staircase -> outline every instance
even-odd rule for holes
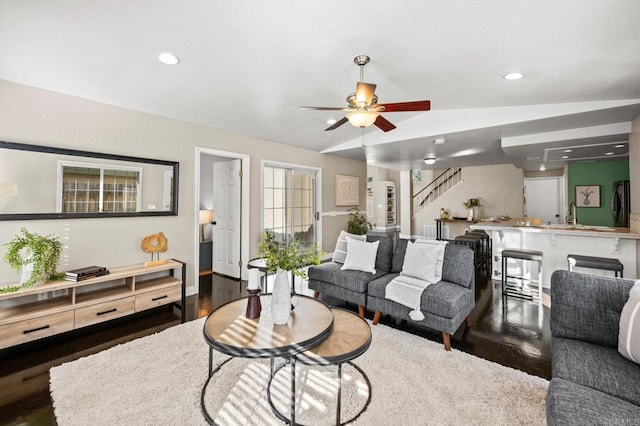
[[[425,208],[441,196],[452,188],[462,180],[462,168],[449,168],[431,182],[412,197],[414,218]]]

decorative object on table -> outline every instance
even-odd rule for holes
[[[575,186],[575,198],[577,207],[587,207],[600,208],[600,185],[590,185],[588,186]]]
[[[364,214],[356,208],[353,208],[350,213],[349,216],[347,232],[351,234],[363,235],[373,228],[373,225],[369,222]]]
[[[478,215],[477,211],[477,207],[481,207],[481,199],[482,198],[479,197],[475,198],[469,198],[467,201],[463,202],[465,208],[469,210],[469,214],[467,218],[468,221],[473,221]]]
[[[200,242],[205,241],[205,226],[213,223],[213,210],[200,210],[199,213],[200,236]]]
[[[248,297],[246,310],[245,317],[249,319],[256,319],[260,317],[261,309],[261,303],[259,295],[261,293],[260,282],[260,271],[257,269],[251,269],[247,272],[249,272],[247,291],[250,296]]]
[[[354,176],[335,174],[334,179],[334,198],[335,206],[355,206],[359,205],[359,177]]]
[[[67,271],[64,274],[64,279],[68,281],[78,282],[79,281],[83,281],[92,278],[94,278],[110,274],[106,267],[96,266],[90,266],[86,267]]]
[[[440,219],[445,219],[443,220],[449,219],[449,214],[447,210],[443,208],[441,208],[440,211]]]
[[[9,243],[5,244],[7,251],[4,258],[11,268],[21,273],[20,285],[13,285],[0,288],[0,293],[6,293],[15,291],[21,288],[31,287],[32,285],[44,283],[47,279],[55,280],[59,280],[63,278],[63,274],[57,274],[56,269],[58,265],[63,246],[58,237],[52,235],[42,236],[36,233],[31,233],[25,228],[21,228],[22,235],[16,235]]]
[[[308,278],[306,270],[301,269],[307,266],[319,264],[322,253],[316,245],[307,250],[302,250],[300,241],[295,238],[289,240],[279,241],[273,232],[266,230],[263,235],[259,248],[259,256],[265,258],[268,273],[276,273],[271,301],[271,313],[274,324],[287,324],[291,311],[291,291],[289,287],[288,273],[284,271],[291,271],[294,276],[298,276],[304,279]]]
[[[167,251],[168,247],[168,241],[162,232],[160,232],[155,234],[151,234],[143,238],[140,245],[143,252],[151,254],[151,261],[145,262],[145,266],[151,266],[158,265],[166,263],[165,259],[159,259],[159,253]]]

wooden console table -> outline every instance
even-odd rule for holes
[[[110,269],[110,274],[77,282],[65,281],[50,281],[43,284],[0,295],[0,349],[20,344],[132,314],[159,306],[171,304],[181,309],[181,321],[185,322],[185,282],[186,264],[176,260],[169,260],[164,264],[152,266],[136,265]],[[181,275],[176,274],[177,269],[181,269]]]
[[[442,240],[442,224],[443,222],[450,223],[459,223],[474,224],[478,222],[477,220],[469,221],[465,219],[443,219],[437,218],[435,219],[436,225],[436,240]]]

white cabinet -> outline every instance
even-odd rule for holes
[[[389,227],[396,227],[396,187],[395,183],[388,181],[372,182],[372,196],[367,201],[371,204],[373,215],[370,220],[377,228],[383,230]]]

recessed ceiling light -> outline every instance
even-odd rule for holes
[[[535,161],[540,160],[540,157],[538,156],[528,156],[525,158],[529,161]]]
[[[563,159],[567,159],[570,157],[566,155],[561,157]]]
[[[338,121],[334,119],[330,119],[326,121],[327,126],[328,125],[332,125],[336,123]]]
[[[517,80],[523,78],[524,75],[522,73],[516,72],[511,72],[513,73],[509,73],[503,76],[504,79],[509,80]]]
[[[445,139],[435,139],[434,142],[434,144],[443,144],[445,143]]]
[[[608,156],[610,155],[614,155],[614,152],[608,152],[604,154]]]
[[[570,149],[565,149],[564,151],[565,153],[569,153],[573,151]]]
[[[180,62],[179,58],[175,55],[169,52],[162,52],[158,57],[159,60],[163,63],[169,65],[175,65],[179,63]]]
[[[619,144],[614,146],[616,148],[622,148],[626,146],[623,144]]]

